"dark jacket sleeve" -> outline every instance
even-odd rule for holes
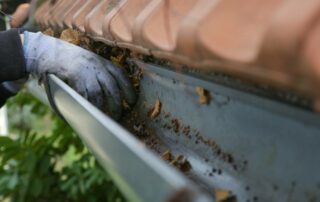
[[[25,77],[26,75],[26,67],[23,49],[20,37],[19,29],[11,29],[11,30],[0,32],[0,82],[17,80]]]
[[[11,30],[0,32],[0,82],[17,80],[23,78],[27,76],[26,70],[26,66],[24,56],[23,49],[20,37],[19,29],[11,29]],[[6,99],[14,94],[9,91],[0,83],[0,107],[5,103]]]
[[[7,89],[1,84],[0,85],[0,107],[2,107],[5,103],[8,98],[14,95],[16,95]]]

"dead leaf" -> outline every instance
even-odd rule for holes
[[[150,111],[150,118],[152,118],[152,119],[156,117],[160,114],[161,110],[161,103],[159,99],[157,99],[155,104],[154,106]]]
[[[172,151],[168,150],[166,151],[161,155],[161,159],[168,161],[171,161],[173,157],[171,152]]]
[[[192,167],[189,161],[182,155],[179,155],[174,158],[176,159],[174,159],[169,163],[179,169],[180,171],[185,172],[189,172]]]
[[[192,167],[189,161],[185,159],[184,160],[180,165],[180,169],[182,172],[186,172],[190,171]]]
[[[55,35],[53,30],[50,28],[46,29],[44,32],[43,30],[43,34],[53,37],[55,36],[53,35]]]
[[[217,202],[223,202],[236,201],[234,196],[231,195],[230,191],[222,189],[217,189],[219,188],[215,189],[214,190],[215,198]]]
[[[199,97],[199,100],[200,104],[209,104],[210,100],[210,96],[208,91],[202,87],[196,87],[196,91]]]
[[[122,105],[125,110],[129,110],[130,109],[130,105],[125,101],[127,100],[122,100]]]
[[[125,61],[125,57],[122,53],[121,55],[115,56],[116,57],[112,56],[110,58],[113,64],[120,66],[124,66],[123,65]]]
[[[76,45],[80,45],[81,40],[80,39],[80,32],[76,30],[69,28],[64,30],[63,30],[60,36],[60,39],[73,44]]]

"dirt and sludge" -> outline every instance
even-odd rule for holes
[[[218,158],[222,161],[228,164],[235,170],[245,170],[247,166],[248,162],[246,161],[241,161],[243,162],[236,161],[233,155],[223,150],[216,141],[212,140],[214,139],[207,138],[199,132],[199,130],[192,128],[188,125],[183,123],[182,121],[177,118],[176,118],[169,112],[163,112],[163,113],[162,117],[155,121],[159,124],[165,129],[166,129],[172,132],[171,134],[173,134],[179,137],[179,136],[183,136],[188,141],[194,141],[192,142],[196,145],[202,144],[201,145],[205,146],[211,151],[212,157]],[[209,158],[202,159],[206,162],[208,162]]]
[[[138,111],[132,110],[123,117],[120,123],[126,128],[133,134],[143,143],[149,148],[155,152],[160,158],[178,169],[183,172],[189,172],[192,167],[188,159],[183,156],[183,154],[175,153],[171,152],[166,143],[161,140],[157,135],[156,130],[152,129],[148,124],[150,117],[148,116],[142,116]]]
[[[123,117],[121,124],[126,128],[133,134],[144,144],[159,156],[159,158],[188,176],[193,175],[199,171],[193,170],[195,165],[188,159],[189,153],[183,149],[176,150],[177,145],[183,144],[177,140],[169,140],[169,144],[163,137],[159,137],[158,130],[152,128],[152,124],[161,124],[160,118],[164,118],[160,114],[155,118],[150,118],[150,109],[145,112],[145,115],[142,115],[140,111],[138,112],[134,109]],[[182,136],[182,135],[186,137],[190,140],[198,138],[199,139],[197,144],[201,144],[207,147],[211,147],[207,140],[199,135],[194,137],[193,137],[192,133],[196,131],[187,126],[186,127],[177,119],[173,118],[167,113],[163,112],[168,120],[170,117],[170,121],[165,129],[176,131],[173,133],[180,133],[175,136]],[[218,202],[233,202],[237,201],[235,196],[231,191],[220,188],[216,190],[215,188],[208,188],[208,190],[212,196],[219,194],[219,198]],[[214,167],[207,173],[201,173],[210,178],[214,175],[222,175],[222,168]],[[232,156],[220,151],[220,155],[229,156],[227,157],[221,157],[230,163],[230,159]],[[202,163],[210,164],[208,158],[203,158]],[[229,195],[222,197],[223,190]],[[153,109],[154,105],[150,108]],[[173,144],[176,147],[172,147]],[[218,146],[214,146],[215,148]]]
[[[225,151],[219,146],[217,142],[202,135],[198,130],[191,127],[190,125],[184,124],[182,120],[173,116],[172,113],[165,111],[165,103],[158,98],[148,104],[144,101],[140,101],[139,106],[124,117],[122,124],[132,133],[137,137],[148,147],[156,153],[159,157],[170,165],[173,166],[192,179],[195,179],[191,176],[199,175],[206,176],[208,181],[215,180],[215,176],[219,176],[223,177],[225,174],[223,173],[224,167],[220,167],[219,164],[212,166],[212,158],[217,159],[225,164],[229,165],[228,167],[236,172],[245,170],[248,164],[248,161],[237,161],[233,155]],[[190,145],[202,146],[202,150],[211,151],[211,154],[200,157],[201,164],[206,164],[210,169],[204,172],[200,171],[198,168],[197,161],[192,160],[192,155],[189,153],[197,152]],[[220,194],[219,202],[226,201],[237,201],[236,195],[231,191],[219,187],[216,192],[216,188],[210,187],[207,191],[209,190],[213,196]],[[226,197],[221,197],[222,190],[229,194]],[[189,142],[189,146],[186,146],[185,142]]]
[[[223,150],[215,140],[207,138],[197,130],[188,125],[183,123],[180,119],[175,117],[169,112],[164,111],[164,104],[160,99],[156,99],[150,106],[143,106],[144,110],[137,109],[137,107],[131,108],[124,99],[123,101],[124,117],[119,121],[123,126],[133,134],[144,144],[159,156],[159,158],[166,162],[188,176],[191,172],[196,173],[196,167],[189,158],[189,154],[184,149],[178,150],[171,148],[171,145],[182,145],[184,141],[190,141],[195,145],[201,145],[211,154],[201,158],[202,163],[209,165],[212,158],[215,158],[227,164],[235,171],[244,170],[248,164],[246,161],[242,162],[236,161],[233,155]],[[61,32],[55,32],[48,28],[44,33],[48,35],[56,37],[89,50],[109,60],[127,72],[137,93],[140,91],[140,81],[143,77],[141,69],[132,63],[128,62],[126,58],[140,57],[126,49],[108,46],[103,43],[94,41],[79,31],[71,29],[67,29]],[[219,188],[212,188],[208,188],[213,196],[216,196],[218,202],[237,201],[235,195],[230,191]],[[210,105],[211,96],[207,90],[199,86],[195,90],[199,97],[199,105]],[[207,172],[202,174],[210,178],[214,175],[222,175],[223,169],[219,167],[213,167]],[[170,144],[161,137],[163,134],[158,132],[159,127],[168,134],[174,135],[170,138]]]
[[[101,42],[95,41],[93,40],[83,33],[82,33],[77,30],[71,29],[69,28],[62,31],[55,31],[50,28],[44,30],[43,33],[47,35],[62,39],[63,40],[93,52],[111,61],[116,65],[124,70],[128,75],[131,81],[133,86],[138,94],[139,90],[140,81],[142,77],[142,72],[140,68],[131,63],[127,63],[127,58],[134,54],[127,49],[123,49],[116,47],[112,47],[105,44]]]

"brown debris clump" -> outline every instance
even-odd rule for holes
[[[44,32],[43,30],[43,34],[47,35],[48,36],[54,37],[55,36],[55,32],[50,28],[46,29]]]
[[[93,52],[99,55],[108,60],[111,60],[111,62],[126,71],[129,77],[136,92],[139,92],[140,82],[143,76],[142,70],[132,63],[128,63],[126,59],[130,55],[130,51],[121,49],[116,47],[112,47],[100,42],[95,41],[89,38],[86,34],[74,29],[70,28],[65,29],[61,32],[57,32],[49,27],[42,33],[50,36],[55,37],[83,48]],[[125,107],[125,102],[124,105]]]
[[[61,32],[60,39],[73,44],[76,45],[80,45],[80,32],[76,30],[69,28],[67,29],[66,29]]]
[[[167,147],[163,147],[163,143],[159,140],[155,134],[155,131],[147,125],[145,118],[142,118],[138,112],[137,113],[134,109],[130,111],[129,111],[122,117],[121,124],[133,134],[143,143],[151,149],[160,155],[166,148]]]
[[[175,133],[179,133],[180,131],[180,122],[176,119],[172,119],[171,122],[172,127]]]
[[[202,104],[209,104],[210,100],[210,95],[208,91],[202,87],[196,87],[196,91],[199,97],[199,103]]]
[[[171,197],[166,201],[171,202],[189,202],[194,201],[193,198],[193,193],[187,189],[183,188],[183,189],[178,190],[171,195],[173,196],[169,196]]]
[[[63,30],[60,35],[60,39],[73,44],[79,46],[88,50],[90,50],[92,49],[91,44],[91,42],[89,38],[85,36],[80,32],[79,31],[74,29],[69,28],[64,30]]]
[[[189,161],[182,155],[177,155],[175,158],[174,156],[170,150],[166,150],[163,154],[162,152],[161,158],[160,156],[161,159],[166,161],[170,163],[170,165],[172,165],[179,169],[179,170],[183,172],[187,172],[191,170],[192,167]]]
[[[200,144],[208,146],[214,155],[215,156],[221,160],[231,165],[234,170],[243,170],[247,167],[246,164],[240,165],[236,160],[232,154],[223,150],[218,143],[213,140],[214,139],[206,138],[202,135],[201,135],[199,131],[195,129],[192,129],[189,125],[185,125],[182,121],[175,118],[169,113],[165,111],[162,112],[164,118],[165,118],[161,125],[164,129],[168,129],[169,130],[178,136],[182,135],[190,140],[194,141],[196,145]],[[204,161],[209,162],[208,158]]]
[[[192,167],[189,161],[182,155],[179,155],[174,158],[176,159],[174,159],[169,163],[172,165],[179,169],[179,170],[183,172],[187,172],[191,170]]]
[[[154,106],[153,107],[150,111],[149,113],[149,117],[153,119],[159,115],[161,111],[161,107],[162,105],[159,99],[157,99]]]
[[[219,202],[236,202],[236,200],[235,196],[231,195],[231,192],[227,190],[219,189],[214,189],[214,193],[216,201]]]
[[[124,56],[126,55],[121,54],[116,56],[111,56],[110,58],[113,64],[117,65],[121,67],[125,64],[126,57]]]
[[[161,156],[161,160],[162,159],[166,161],[172,161],[173,157],[173,156],[170,150],[165,151]]]

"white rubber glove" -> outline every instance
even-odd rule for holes
[[[121,69],[117,67],[109,61],[93,53],[82,48],[55,38],[44,35],[38,31],[38,33],[24,32],[24,50],[26,61],[27,72],[37,75],[40,79],[45,73],[50,73],[54,74],[67,83],[88,100],[96,106],[115,118],[119,118],[121,114],[122,103],[122,99],[125,99],[127,103],[134,104],[136,97],[132,86],[129,80]]]

